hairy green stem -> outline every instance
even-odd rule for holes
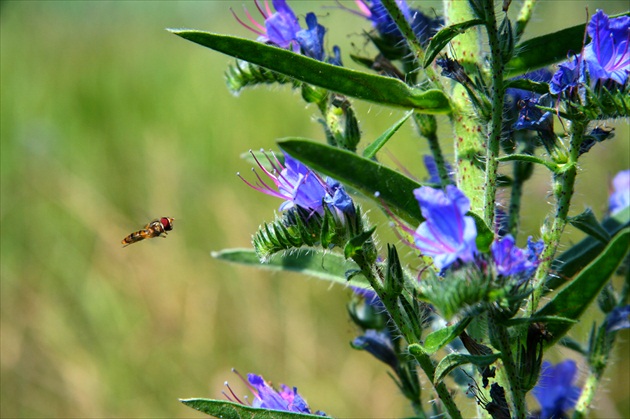
[[[556,201],[555,214],[548,216],[542,231],[542,237],[545,246],[540,258],[541,262],[538,267],[532,282],[534,290],[529,302],[528,312],[533,314],[537,308],[544,289],[544,281],[549,272],[563,232],[566,225],[571,201],[574,191],[575,180],[577,175],[577,162],[579,154],[579,149],[583,139],[586,123],[579,121],[571,121],[570,126],[570,145],[566,163],[559,165],[553,180],[553,190]]]
[[[521,381],[515,363],[510,340],[507,328],[497,323],[492,314],[488,316],[489,333],[493,336],[493,345],[497,345],[497,349],[501,352],[501,359],[505,375],[508,379],[510,399],[513,408],[511,418],[526,419],[527,415],[527,410],[525,402],[525,395],[520,383]]]
[[[492,94],[492,117],[489,129],[488,140],[486,151],[486,164],[484,188],[484,220],[491,229],[494,224],[495,207],[497,186],[497,175],[498,163],[497,159],[499,155],[503,118],[504,95],[505,91],[503,85],[503,64],[502,53],[497,30],[497,23],[492,1],[486,1],[485,6],[486,24],[485,24],[490,46],[491,56]]]
[[[462,419],[461,413],[455,404],[451,395],[443,381],[436,384],[434,381],[435,375],[435,366],[429,355],[424,350],[420,344],[413,344],[409,346],[409,351],[417,361],[433,385],[435,390],[444,406],[452,419]]]
[[[531,18],[533,10],[538,0],[525,0],[522,5],[521,9],[517,18],[515,30],[515,41],[519,40],[523,34],[525,29]]]
[[[485,174],[482,162],[485,151],[485,128],[479,122],[475,110],[466,90],[461,84],[455,83],[450,94],[452,110],[451,119],[454,130],[455,172],[457,187],[471,200],[471,211],[479,215],[483,214],[483,189]],[[452,39],[450,46],[453,58],[457,60],[469,75],[477,73],[477,66],[481,59],[481,50],[478,29],[472,28]],[[457,0],[443,0],[446,26],[471,20],[476,18],[467,1]]]
[[[449,176],[442,150],[437,137],[435,117],[431,115],[422,114],[418,113],[414,113],[414,122],[415,122],[419,132],[423,137],[427,139],[430,151],[434,159],[440,180],[441,185],[444,187],[447,185],[452,183]]]

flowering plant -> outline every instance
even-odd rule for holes
[[[369,353],[392,369],[392,377],[418,417],[436,416],[463,417],[454,395],[459,390],[476,402],[479,418],[565,417],[572,408],[577,419],[587,414],[620,329],[630,327],[628,297],[630,286],[626,256],[630,241],[629,170],[615,177],[608,214],[599,222],[591,210],[569,217],[580,157],[613,134],[601,121],[629,117],[630,15],[609,16],[599,9],[588,23],[522,42],[536,0],[525,0],[515,20],[509,17],[510,0],[504,1],[499,10],[492,0],[445,1],[442,16],[430,17],[401,0],[357,0],[352,4],[338,3],[339,11],[363,17],[372,28],[365,35],[377,52],[370,56],[350,55],[352,61],[369,69],[364,72],[345,67],[338,46],[326,50],[325,30],[315,13],[307,13],[302,23],[285,0],[254,2],[265,23],[261,23],[248,12],[232,12],[238,22],[259,36],[256,41],[195,30],[171,30],[178,36],[238,59],[227,70],[227,84],[235,92],[260,84],[289,84],[319,111],[327,145],[297,137],[278,141],[281,152],[250,153],[258,168],[251,179],[240,177],[251,188],[282,200],[276,220],[263,224],[253,236],[253,250],[230,249],[215,253],[218,259],[280,270],[296,270],[352,287],[353,297],[347,308],[360,333],[351,346]],[[293,387],[272,388],[260,375],[248,374],[246,383],[255,396],[250,404],[229,391],[228,400],[188,399],[183,403],[216,417],[301,417],[327,414],[312,410]],[[381,164],[379,152],[406,121],[411,120],[432,154],[424,160],[432,178],[426,183]],[[537,239],[529,237],[524,248],[517,245],[523,186],[536,167],[550,173],[554,203]],[[361,143],[361,130],[350,98],[408,110],[402,119],[370,144]],[[355,199],[361,196],[383,210],[402,243],[379,248],[375,230]],[[594,328],[586,345],[565,336],[595,300],[606,318]],[[543,358],[554,344],[569,347],[585,359],[587,374],[584,387],[575,385],[576,363],[570,359],[554,366]],[[452,124],[454,161],[447,163],[437,133],[438,122]],[[588,234],[585,239],[559,254],[558,246],[568,223]],[[398,247],[409,246],[419,256],[412,265],[400,260]],[[625,274],[625,284],[616,290],[610,279]],[[531,390],[540,407],[527,406],[526,395]],[[497,198],[499,190],[510,191],[507,202]],[[487,40],[489,52],[480,46]],[[555,73],[546,68],[557,64]],[[421,379],[432,387],[422,388]]]

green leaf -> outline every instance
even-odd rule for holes
[[[349,282],[346,278],[346,271],[357,270],[358,266],[354,262],[345,260],[343,256],[338,254],[321,250],[302,250],[285,254],[278,254],[271,256],[268,263],[261,264],[256,252],[252,249],[227,249],[210,253],[215,258],[229,262],[268,270],[281,271],[290,271],[299,272],[320,279],[337,283],[345,286],[350,285],[365,288],[370,287],[366,279],[361,275],[353,275]]]
[[[473,19],[445,27],[433,36],[426,50],[425,60],[423,64],[424,68],[430,65],[443,48],[455,37],[465,32],[468,28],[482,24],[485,22],[480,19]]]
[[[183,404],[204,413],[217,418],[228,419],[295,419],[322,418],[322,416],[309,414],[264,409],[251,407],[228,401],[197,398],[191,399],[179,399]]]
[[[608,243],[610,239],[610,236],[604,228],[597,220],[594,214],[590,208],[587,208],[584,212],[574,217],[569,218],[569,223],[580,230],[604,243]]]
[[[435,331],[426,336],[424,343],[424,349],[429,355],[433,354],[459,336],[465,329],[471,321],[472,318],[467,317],[457,323]]]
[[[359,253],[363,251],[363,247],[366,242],[371,239],[373,234],[376,229],[376,225],[370,229],[362,232],[358,235],[349,240],[344,248],[344,255],[347,260],[354,257]]]
[[[490,229],[482,218],[482,217],[470,211],[465,215],[471,216],[475,221],[476,228],[477,230],[476,245],[479,251],[484,253],[489,251],[491,245],[494,239],[494,233]]]
[[[228,55],[256,64],[298,80],[352,97],[389,106],[408,108],[413,108],[418,112],[433,114],[447,114],[451,112],[449,99],[441,90],[433,89],[424,91],[407,85],[398,79],[365,73],[325,63],[284,49],[259,42],[231,36],[194,30],[169,29],[169,31],[183,38]]]
[[[553,262],[551,271],[547,278],[545,283],[546,289],[551,290],[557,289],[572,278],[575,274],[581,270],[599,255],[604,249],[607,244],[590,236],[584,239],[563,253],[557,258]],[[603,221],[602,226],[610,236],[617,234],[621,229],[630,226],[630,206],[608,218]]]
[[[630,249],[630,226],[616,234],[601,254],[575,277],[572,282],[556,294],[549,303],[536,313],[534,317],[543,316],[558,316],[576,320],[580,317],[610,279]],[[552,340],[546,344],[550,345],[564,336],[573,324],[565,322],[552,322],[546,326],[552,336]]]
[[[537,93],[542,95],[548,93],[549,93],[549,84],[541,82],[537,82],[527,79],[512,79],[504,81],[504,88],[506,89],[511,88],[525,90]]]
[[[370,159],[376,155],[376,154],[388,141],[398,130],[407,120],[414,112],[410,111],[405,114],[405,116],[398,121],[391,127],[380,136],[363,151],[363,157]]]
[[[500,162],[517,161],[526,162],[540,164],[548,168],[555,173],[557,170],[557,164],[553,163],[532,155],[526,154],[509,154],[511,155],[502,156],[496,159]]]
[[[491,364],[500,357],[500,353],[495,353],[488,355],[468,355],[455,353],[451,353],[442,359],[436,367],[434,379],[434,383],[437,383],[441,381],[454,369],[462,365],[471,363],[481,368],[485,367]]]
[[[530,39],[519,44],[515,47],[516,53],[514,57],[505,65],[506,77],[514,77],[558,62],[567,59],[567,54],[571,51],[578,52],[582,50],[586,24],[582,24],[538,37]],[[630,15],[630,11],[618,15],[610,16],[610,18],[621,16]]]
[[[305,139],[299,138],[288,138],[278,141],[279,146],[288,153],[308,166],[345,184],[355,189],[379,204],[385,203],[392,212],[410,224],[416,225],[423,221],[419,206],[413,194],[414,189],[419,188],[421,184],[389,168],[371,160],[359,156],[351,152]],[[378,199],[374,195],[375,191],[380,193]]]

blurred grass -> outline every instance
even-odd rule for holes
[[[250,167],[237,156],[248,148],[273,147],[275,138],[294,135],[323,139],[319,125],[311,120],[316,110],[304,107],[296,94],[286,88],[254,89],[234,98],[226,90],[222,76],[229,59],[164,32],[165,27],[188,27],[249,36],[229,15],[229,6],[240,13],[242,2],[8,2],[1,2],[1,226],[1,417],[201,417],[176,401],[181,397],[221,397],[222,383],[229,379],[238,395],[247,393],[229,369],[262,374],[268,379],[297,386],[312,406],[340,417],[392,417],[412,414],[382,365],[365,354],[351,350],[348,343],[356,333],[345,312],[346,291],[293,275],[274,275],[218,263],[209,257],[210,250],[249,245],[249,237],[261,221],[271,219],[278,202],[248,189],[233,175]],[[599,215],[605,210],[609,177],[629,166],[627,123],[617,124],[617,138],[598,147],[586,156],[577,192],[576,212],[589,203]],[[340,44],[344,53],[364,48],[359,19],[318,7],[323,3],[295,2],[298,14],[317,9],[332,38],[327,42]],[[600,417],[629,416],[627,359],[625,355],[607,372],[611,383],[597,401]],[[532,27],[541,33],[584,21],[583,2],[543,2]],[[549,176],[538,170],[536,183],[529,186],[523,233],[534,234],[548,208]],[[122,249],[119,240],[158,215],[175,217],[175,229],[166,240],[153,240]],[[412,172],[423,177],[419,162],[426,148],[408,128],[397,135],[389,149]],[[403,113],[361,103],[357,104],[366,141],[371,141]],[[591,2],[611,13],[624,10],[625,2]],[[578,329],[576,337],[585,339],[590,323]],[[559,13],[566,19],[549,22],[543,17]],[[370,216],[382,224],[383,218],[373,211]],[[618,354],[629,353],[626,341]],[[450,144],[447,128],[441,137]],[[394,239],[384,227],[383,238]]]

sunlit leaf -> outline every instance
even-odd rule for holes
[[[344,150],[301,138],[288,138],[278,142],[279,146],[285,151],[308,166],[351,187],[380,204],[385,203],[392,212],[411,224],[419,224],[423,219],[419,206],[413,194],[414,189],[419,188],[421,184],[385,166],[373,161]],[[373,195],[379,191],[378,199]]]
[[[425,338],[424,345],[425,351],[429,354],[433,354],[459,336],[459,335],[468,325],[472,319],[470,318],[466,318],[457,323],[432,332]]]
[[[190,399],[179,399],[182,403],[196,410],[217,418],[228,419],[295,419],[322,418],[322,416],[316,415],[283,411],[262,409],[243,405],[228,401],[196,398]]]
[[[455,37],[465,32],[466,29],[485,23],[480,18],[458,23],[443,28],[433,36],[426,50],[425,60],[423,64],[425,68],[432,63],[435,58],[450,41]]]
[[[630,227],[622,230],[617,234],[613,238],[597,258],[585,268],[564,288],[553,297],[550,302],[537,312],[534,316],[557,316],[576,320],[580,317],[610,279],[630,249]],[[561,338],[570,328],[573,324],[566,322],[552,322],[546,326],[553,339],[546,343],[549,345]]]
[[[412,108],[419,112],[434,114],[447,114],[451,112],[449,99],[442,91],[435,89],[424,91],[407,85],[398,79],[361,72],[325,63],[281,48],[250,40],[231,36],[195,30],[168,29],[173,33],[183,38],[217,51],[261,66],[301,81],[352,97],[388,106]]]
[[[323,280],[335,282],[344,286],[350,285],[365,288],[369,288],[367,281],[362,275],[353,275],[349,282],[346,278],[347,272],[354,272],[359,268],[354,262],[345,260],[343,256],[336,253],[313,249],[296,251],[289,253],[272,255],[267,263],[261,263],[254,249],[226,249],[216,252],[212,252],[213,257],[225,261],[268,270],[281,271],[294,271]]]
[[[407,120],[413,113],[413,111],[409,111],[408,113],[380,136],[365,149],[363,153],[363,157],[370,159],[376,155],[376,154],[389,140]]]

